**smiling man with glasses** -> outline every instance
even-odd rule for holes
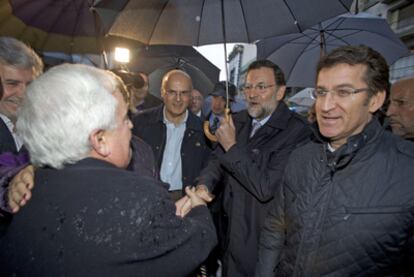
[[[185,72],[181,70],[171,70],[162,78],[161,95],[164,105],[148,110],[135,116],[132,120],[134,124],[133,133],[141,138],[151,146],[160,172],[160,177],[162,181],[170,185],[169,189],[171,197],[176,200],[183,196],[185,187],[195,185],[195,180],[204,165],[209,153],[204,136],[201,119],[187,110],[191,100],[191,94],[193,87],[191,77]]]
[[[266,220],[261,236],[256,276],[414,276],[414,188],[413,184],[414,144],[383,130],[375,114],[382,106],[389,89],[389,68],[384,58],[377,52],[365,46],[345,46],[335,50],[320,60],[317,68],[316,89],[314,93],[317,122],[314,126],[314,135],[309,143],[294,150],[291,155],[285,171],[283,184],[275,195],[275,201]]]
[[[244,91],[248,109],[232,115],[229,121],[222,119],[216,133],[220,147],[216,147],[214,154],[208,165],[201,174],[197,192],[206,200],[211,200],[209,193],[216,193],[223,209],[220,214],[221,218],[218,223],[221,247],[223,270],[223,276],[253,276],[257,255],[259,234],[262,227],[264,218],[267,213],[269,205],[273,200],[275,190],[281,185],[281,179],[283,171],[290,153],[297,145],[307,139],[309,134],[306,119],[290,111],[282,100],[285,93],[285,83],[284,74],[278,66],[267,60],[260,60],[252,63],[248,69]]]

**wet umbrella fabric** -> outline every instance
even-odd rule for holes
[[[206,74],[202,71],[196,67],[190,64],[183,64],[179,66],[166,66],[159,68],[155,70],[149,74],[150,91],[152,95],[160,96],[161,86],[162,77],[169,71],[173,69],[180,69],[188,73],[192,79],[193,87],[201,92],[205,98],[209,92],[211,92],[213,88],[215,83],[218,82],[218,75],[216,81],[210,80]]]
[[[278,36],[257,42],[257,59],[268,59],[279,65],[285,73],[287,78],[287,85],[294,87],[313,87],[315,84],[315,69],[320,56],[340,46],[347,45],[356,45],[363,44],[373,48],[382,54],[390,65],[409,52],[407,48],[389,26],[385,19],[365,13],[354,15],[344,15],[331,19],[325,21],[301,33]]]
[[[114,19],[114,14],[118,13],[116,18],[108,32],[111,35],[121,36],[137,40],[147,45],[160,44],[195,45],[201,45],[226,42],[253,42],[260,39],[277,35],[301,31],[315,24],[320,21],[348,11],[353,0],[292,0],[288,1],[272,0],[258,0],[254,1],[248,0],[191,0],[120,0],[116,2],[109,0],[102,0],[94,6],[104,22],[106,17],[110,20]],[[223,25],[226,33],[223,37]]]
[[[112,23],[113,19],[108,15],[105,19],[105,25],[101,22],[100,18],[94,11],[92,7],[93,0],[3,0],[0,3],[0,36],[8,36],[16,38],[23,41],[39,51],[54,52],[61,52],[69,54],[82,54],[91,53],[100,54],[104,50],[104,46],[108,47],[115,43],[119,43],[131,45],[133,43],[123,38],[110,36],[103,38],[103,36]]]
[[[98,48],[96,36],[95,21],[94,14],[90,11],[88,1],[80,0],[62,0],[58,1],[54,0],[9,0],[3,1],[0,5],[0,35],[5,36],[11,36],[21,40],[29,44],[34,48],[38,50],[49,51],[59,51],[67,53],[95,53]]]
[[[192,78],[194,87],[202,92],[202,94],[206,95],[212,90],[213,86],[219,79],[220,69],[213,64],[194,48],[190,46],[164,45],[153,45],[155,46],[142,47],[138,48],[133,55],[133,58],[128,67],[131,71],[139,71],[147,73],[150,78],[150,88],[152,93],[159,96],[159,90],[163,74],[172,69],[181,69],[188,73]]]

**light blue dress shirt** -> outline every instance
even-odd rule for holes
[[[160,171],[160,177],[163,182],[170,184],[169,191],[176,190],[181,190],[183,185],[182,180],[182,169],[181,150],[181,146],[183,141],[184,135],[186,128],[186,123],[188,116],[188,112],[187,110],[184,118],[182,122],[176,125],[167,119],[165,113],[165,107],[163,113],[164,113],[163,120],[166,126],[167,134],[165,146]]]

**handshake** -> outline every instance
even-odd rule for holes
[[[201,184],[196,187],[191,187],[191,189],[188,185],[185,189],[187,195],[178,200],[175,204],[176,206],[176,215],[182,217],[183,217],[189,213],[191,209],[197,206],[201,205],[205,205],[210,202],[214,199],[214,195],[210,194],[206,186]]]

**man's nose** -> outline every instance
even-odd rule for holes
[[[390,103],[387,109],[386,114],[387,117],[391,117],[390,116],[395,114],[396,108],[395,110],[395,105],[394,105],[391,103]]]
[[[331,93],[327,93],[324,97],[320,97],[316,99],[317,104],[321,109],[323,111],[328,111],[332,109],[336,106],[336,100],[333,94]]]

